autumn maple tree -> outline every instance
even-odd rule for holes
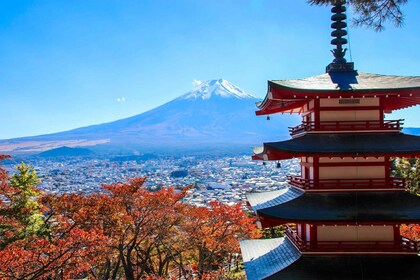
[[[233,255],[237,256],[239,252],[238,238],[260,237],[252,218],[248,217],[239,204],[230,206],[214,201],[207,207],[201,207],[185,204],[183,200],[189,187],[178,190],[171,188],[165,188],[155,192],[148,191],[143,186],[146,178],[136,178],[123,182],[102,186],[99,192],[91,194],[68,194],[54,195],[41,192],[36,186],[39,182],[35,172],[30,166],[22,164],[17,167],[17,173],[10,177],[4,169],[0,169],[0,279],[68,279],[81,278],[104,279],[155,279],[177,277],[199,277],[205,279],[211,279],[216,271],[222,269],[224,263],[231,261]]]
[[[216,201],[210,203],[210,207],[198,207],[190,206],[190,213],[186,221],[185,228],[187,239],[187,243],[192,253],[192,257],[199,275],[204,275],[212,271],[212,267],[216,267],[226,261],[230,261],[231,254],[239,253],[239,246],[238,239],[253,238],[259,238],[260,234],[256,227],[256,223],[252,218],[248,217],[242,209],[241,204],[237,204],[233,206],[229,206]]]
[[[104,236],[100,230],[85,231],[70,221],[62,214],[49,212],[46,206],[41,203],[41,198],[45,195],[35,187],[39,182],[35,172],[30,166],[22,164],[17,167],[17,173],[10,178],[4,169],[0,167],[0,279],[21,279],[60,278],[69,279],[86,273],[89,267],[94,261],[94,256],[102,245]],[[7,158],[2,155],[2,159]]]
[[[393,176],[408,179],[408,184],[407,191],[415,195],[420,195],[420,159],[410,158],[395,158],[392,163],[392,172]],[[420,239],[420,224],[409,224],[407,225],[403,224],[400,229],[401,235],[419,243]]]

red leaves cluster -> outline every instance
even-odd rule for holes
[[[400,231],[401,235],[411,240],[418,242],[420,242],[420,224],[403,224],[402,226],[401,224]]]
[[[105,240],[101,232],[87,232],[78,228],[74,228],[67,232],[51,238],[45,237],[31,237],[25,240],[19,240],[10,244],[0,252],[0,275],[2,278],[15,279],[35,279],[60,276],[65,279],[70,279],[80,275],[89,270],[94,263],[95,256]]]
[[[7,242],[0,237],[0,279],[5,278],[15,279],[56,278],[66,279],[89,277],[94,279],[155,279],[172,277],[174,273],[178,276],[190,277],[193,273],[198,276],[210,275],[234,254],[239,252],[238,238],[259,237],[253,220],[244,213],[240,205],[228,206],[218,202],[212,202],[209,208],[192,206],[182,202],[188,188],[179,191],[169,188],[153,192],[143,189],[145,178],[135,178],[126,183],[119,183],[102,186],[102,192],[88,195],[76,194],[65,194],[57,196],[40,193],[38,200],[43,218],[43,230],[24,237],[18,237],[17,233],[29,225],[1,213],[6,213],[10,204],[1,195],[15,191],[8,181],[7,173],[0,167],[0,225],[11,228]]]

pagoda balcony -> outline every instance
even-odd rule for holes
[[[305,241],[300,238],[294,230],[289,227],[286,227],[286,235],[295,245],[301,252],[312,252],[317,253],[325,252],[334,253],[369,252],[400,253],[417,253],[420,249],[419,243],[403,237],[400,242],[390,241]]]
[[[352,132],[375,131],[399,131],[402,129],[403,121],[402,119],[398,120],[386,120],[382,121],[372,120],[350,121],[325,121],[318,123],[312,121],[308,122],[303,122],[299,125],[295,127],[289,127],[289,131],[291,136],[296,136],[304,133],[313,132],[344,132],[348,131]]]
[[[410,181],[404,178],[391,177],[386,179],[382,178],[358,179],[321,179],[316,181],[312,179],[305,179],[298,176],[288,176],[289,183],[294,186],[307,190],[349,189],[399,189],[404,190],[410,185]]]

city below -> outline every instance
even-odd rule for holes
[[[192,185],[184,202],[203,207],[212,201],[217,200],[229,205],[245,202],[245,193],[250,192],[271,191],[283,188],[287,183],[287,176],[300,175],[300,168],[297,160],[286,160],[279,162],[269,162],[253,161],[250,156],[183,156],[183,157],[148,155],[144,156],[137,156],[106,158],[66,157],[54,158],[31,158],[25,161],[33,167],[42,181],[38,188],[49,193],[91,193],[100,191],[101,184],[110,184],[120,182],[127,182],[128,178],[147,177],[145,185],[151,191],[166,187],[173,187],[177,189]],[[19,162],[12,159],[3,165],[9,173],[13,174],[16,166]]]

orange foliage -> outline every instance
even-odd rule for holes
[[[86,231],[69,219],[63,213],[53,212],[42,204],[31,209],[32,213],[44,218],[38,218],[33,220],[39,224],[34,224],[26,213],[30,209],[13,207],[14,200],[20,197],[20,189],[8,183],[9,177],[4,169],[0,168],[0,231],[0,279],[35,279],[51,277],[59,277],[67,279],[86,273],[95,262],[95,257],[102,247],[105,237],[100,229],[96,228]],[[34,185],[31,190],[40,196],[44,196]],[[46,211],[48,215],[44,217],[42,211]],[[34,230],[27,230],[32,226]]]
[[[216,201],[210,203],[210,208],[189,206],[189,215],[185,222],[185,230],[188,237],[186,242],[190,247],[193,252],[193,258],[196,263],[197,269],[200,275],[212,271],[212,267],[219,266],[229,256],[235,253],[239,253],[239,244],[238,239],[252,238],[256,238],[260,237],[260,232],[258,231],[254,220],[248,217],[241,207],[241,203],[233,206],[229,206]]]
[[[401,224],[400,231],[401,235],[411,240],[418,242],[420,241],[420,224],[407,224],[409,225],[404,224],[402,226]]]
[[[15,190],[8,183],[7,173],[0,167],[0,225],[7,225],[9,230],[4,231],[8,242],[3,243],[0,236],[0,269],[0,278],[22,278],[26,279],[45,278],[56,278],[69,279],[77,277],[89,277],[93,279],[166,279],[174,274],[191,277],[192,266],[199,276],[208,277],[225,261],[229,261],[232,255],[239,252],[238,239],[260,236],[253,219],[249,218],[239,205],[229,206],[213,201],[208,208],[189,205],[182,202],[188,188],[179,191],[169,188],[151,192],[143,188],[146,178],[134,178],[125,183],[103,185],[100,193],[86,195],[80,194],[63,194],[58,196],[40,193],[37,200],[42,210],[46,230],[23,238],[17,238],[19,229],[26,227],[10,215],[4,215],[10,208],[6,200],[2,198],[12,195]]]

